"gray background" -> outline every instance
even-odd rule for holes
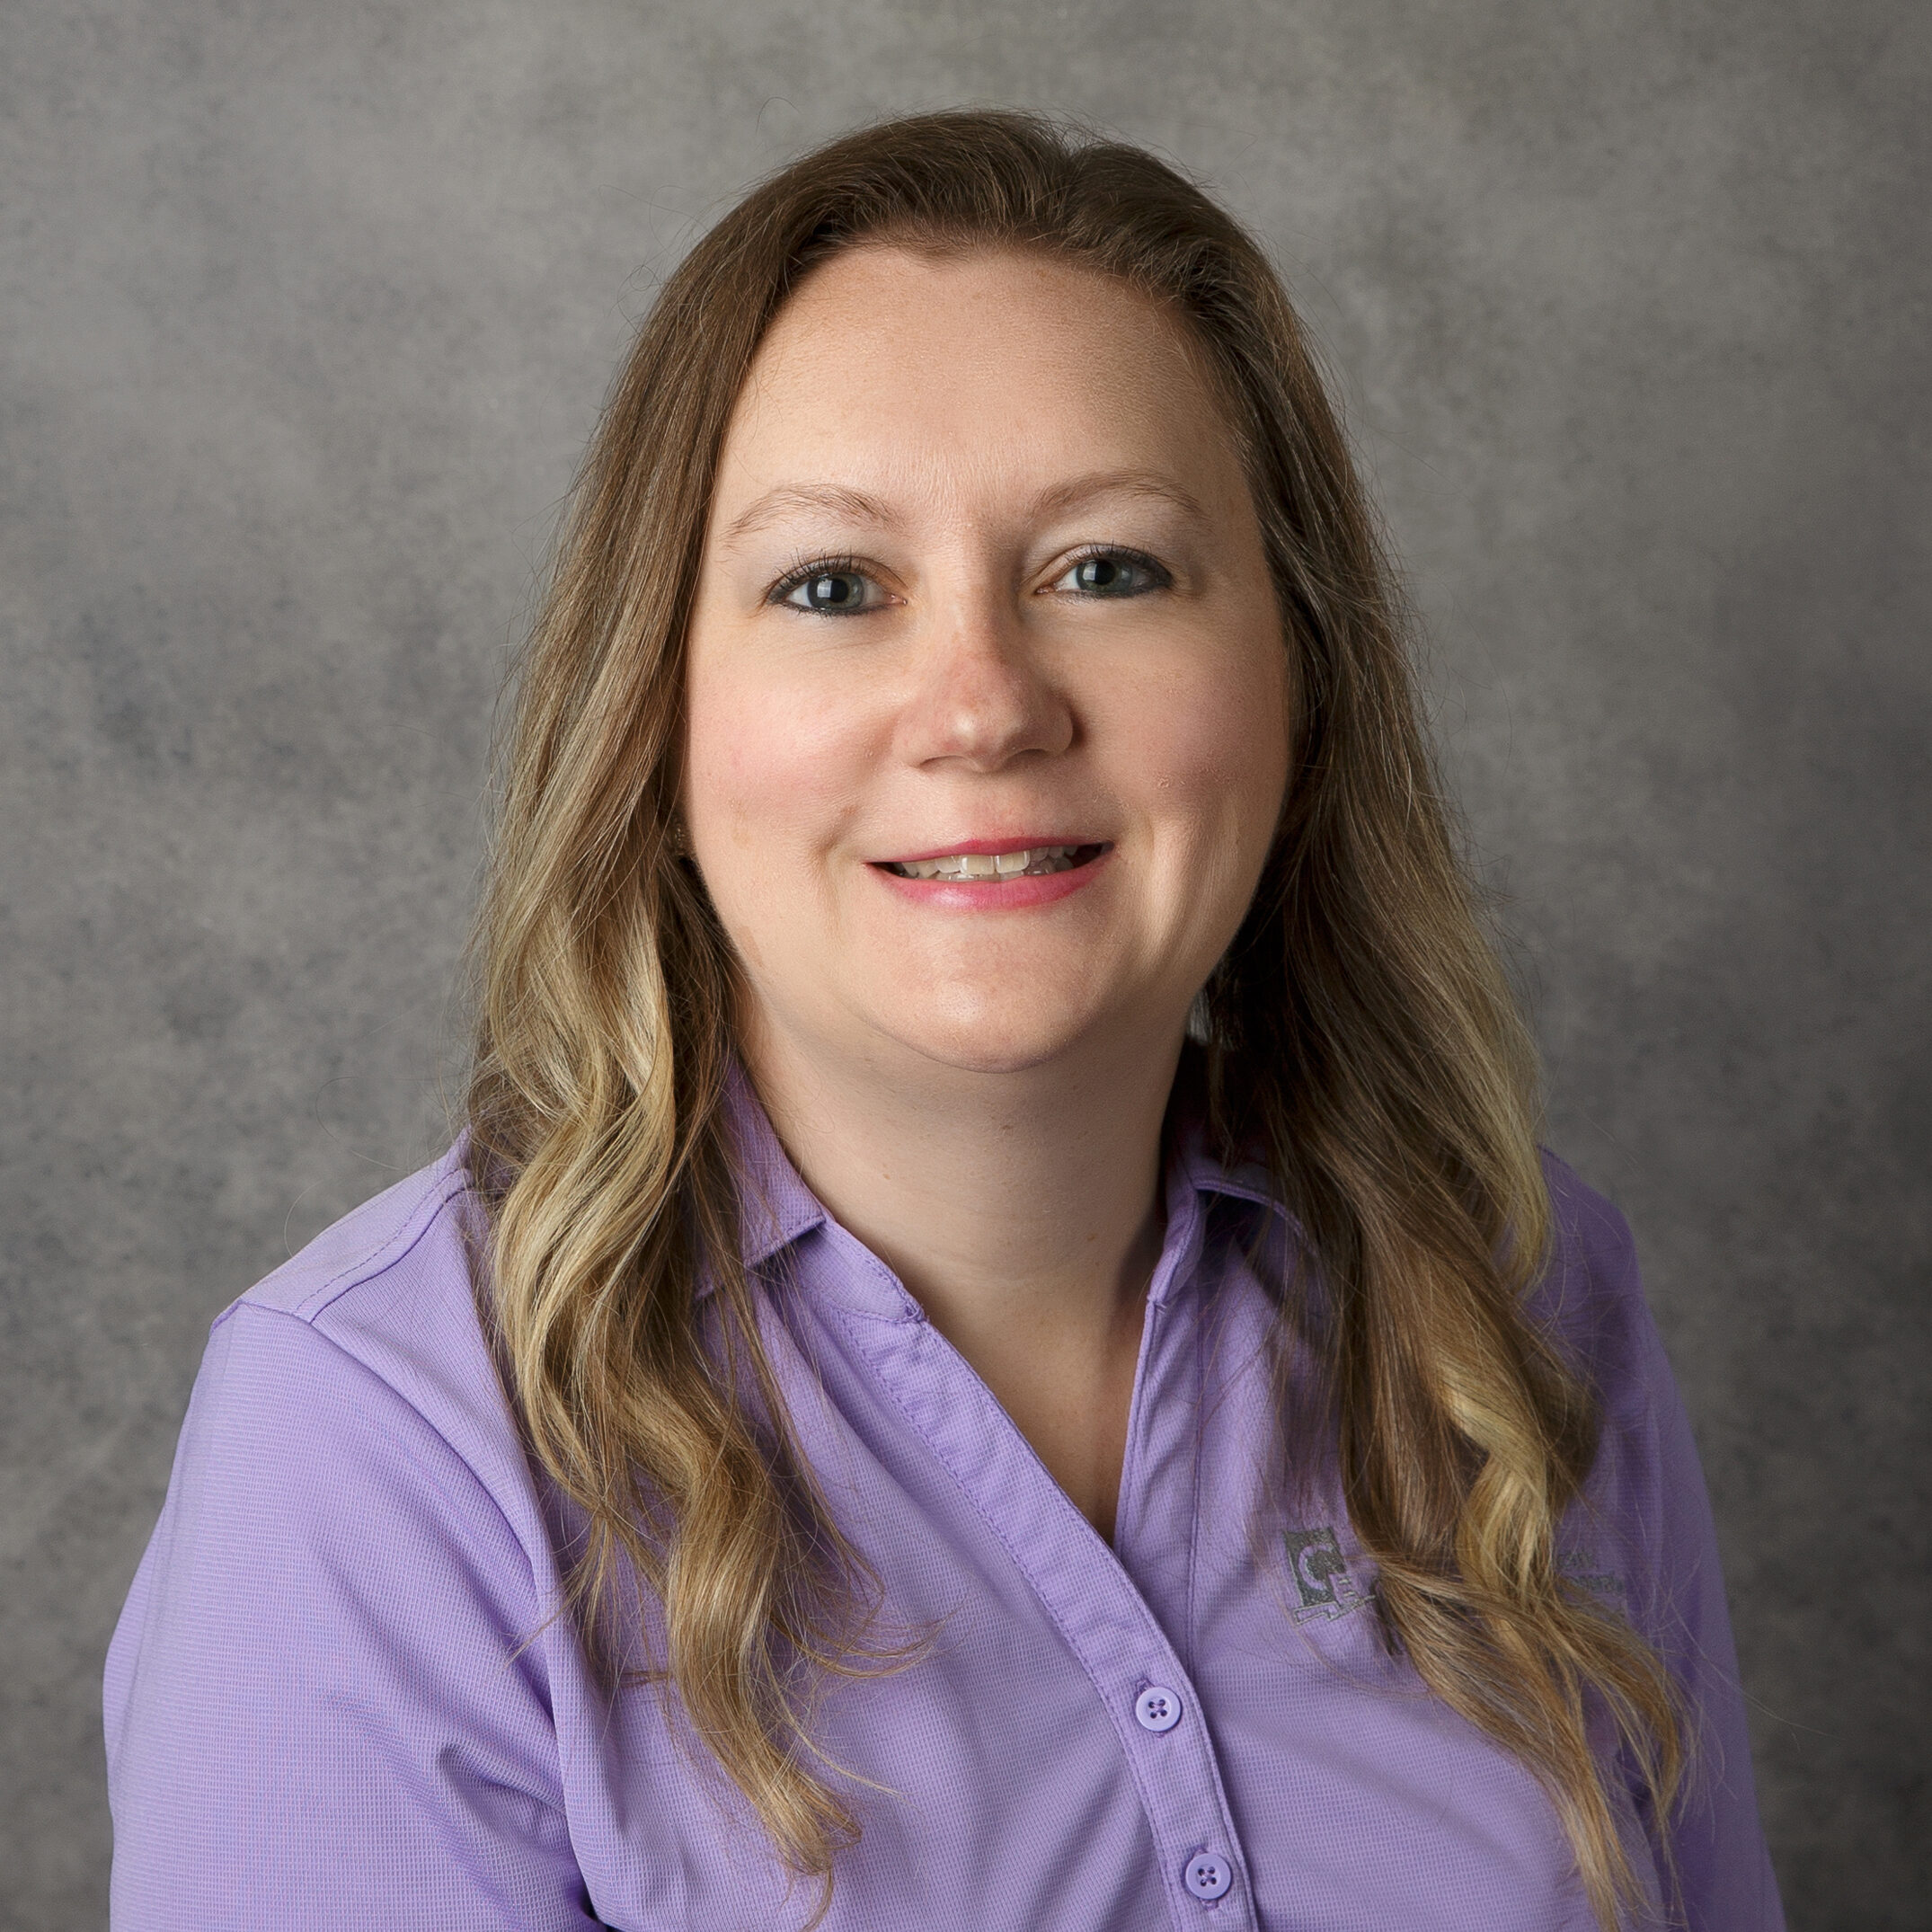
[[[1330,352],[1427,622],[1440,724],[1484,863],[1502,891],[1551,1064],[1553,1141],[1629,1211],[1708,1464],[1755,1718],[1764,1812],[1795,1926],[1927,1924],[1925,1363],[1928,1146],[1927,232],[1931,11],[1912,0],[1749,4],[1265,0],[1170,4],[368,0],[263,8],[246,0],[52,0],[0,7],[0,586],[5,1266],[0,1612],[0,1924],[34,1928],[101,1924],[108,1855],[97,1680],[104,1643],[159,1502],[176,1429],[209,1317],[329,1219],[435,1148],[493,694],[574,459],[654,280],[748,178],[861,117],[977,98],[1062,108],[1158,146],[1204,177],[1269,240]]]

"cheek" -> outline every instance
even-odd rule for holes
[[[1122,699],[1119,741],[1152,817],[1166,820],[1170,836],[1187,844],[1211,841],[1216,857],[1257,864],[1273,834],[1288,770],[1287,672],[1281,648],[1271,637],[1249,648],[1201,651],[1174,664],[1166,678],[1148,678]]]
[[[688,685],[683,808],[696,859],[718,917],[756,984],[764,981],[776,964],[794,956],[811,923],[807,916],[814,871],[808,863],[817,828],[827,816],[825,730],[802,729],[797,706],[766,682],[695,662]]]
[[[695,661],[687,696],[686,814],[701,857],[715,866],[745,863],[757,871],[763,858],[820,844],[835,835],[855,793],[869,735],[863,718],[829,694],[794,682],[745,675],[728,664],[709,664]]]

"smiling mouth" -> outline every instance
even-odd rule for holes
[[[997,883],[1021,878],[1040,877],[1073,870],[1088,864],[1110,848],[1105,843],[1042,846],[995,853],[962,853],[931,858],[882,863],[880,869],[901,878],[961,882]]]

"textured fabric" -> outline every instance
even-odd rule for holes
[[[1183,1136],[1168,1165],[1166,1238],[1149,1295],[1112,1548],[1077,1513],[991,1396],[888,1270],[812,1200],[751,1105],[747,1254],[762,1283],[767,1342],[799,1437],[841,1525],[883,1580],[890,1618],[935,1634],[931,1655],[893,1676],[833,1686],[819,1719],[826,1757],[853,1774],[864,1836],[840,1862],[828,1932],[970,1927],[1192,1932],[1584,1932],[1593,1925],[1551,1804],[1517,1764],[1431,1697],[1380,1642],[1366,1564],[1333,1484],[1317,1476],[1294,1497],[1263,1479],[1275,1430],[1266,1343],[1288,1234],[1255,1174],[1225,1173]],[[739,1802],[654,1687],[600,1695],[557,1608],[556,1514],[526,1462],[480,1330],[471,1273],[476,1210],[459,1149],[341,1221],[219,1317],[192,1397],[165,1506],[121,1618],[106,1671],[117,1932],[260,1927],[538,1932],[601,1924],[632,1932],[802,1925],[817,1895],[784,1881]],[[1754,1811],[1746,1734],[1710,1519],[1694,1448],[1617,1212],[1551,1162],[1560,1243],[1538,1307],[1601,1391],[1607,1422],[1596,1474],[1569,1524],[1568,1566],[1664,1649],[1697,1724],[1697,1789],[1673,1840],[1682,1919],[1711,1932],[1766,1932],[1782,1921]],[[1626,1830],[1656,1903],[1672,1886],[1632,1802]]]

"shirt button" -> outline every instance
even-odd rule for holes
[[[1151,1686],[1141,1691],[1134,1705],[1134,1714],[1139,1724],[1149,1733],[1162,1733],[1171,1730],[1180,1720],[1182,1714],[1181,1701],[1174,1692],[1162,1686]]]
[[[1189,1892],[1201,1901],[1218,1901],[1227,1892],[1232,1883],[1232,1868],[1228,1861],[1216,1855],[1203,1852],[1195,1856],[1185,1867],[1183,1882]]]

